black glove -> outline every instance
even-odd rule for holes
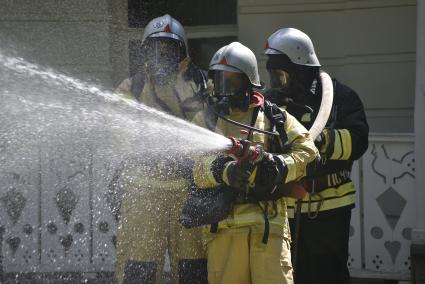
[[[275,156],[268,154],[261,162],[256,165],[254,184],[251,185],[249,192],[249,196],[257,200],[274,200],[278,199],[282,196],[278,192],[279,187],[284,184],[284,179],[287,173],[287,168],[280,159]]]
[[[329,151],[331,139],[331,133],[332,129],[325,128],[318,136],[314,141],[315,145],[319,151],[319,153],[325,156],[327,156],[329,155]]]
[[[225,184],[239,191],[244,192],[245,192],[248,184],[248,178],[249,178],[251,174],[250,170],[242,165],[238,165],[236,161],[232,161],[227,163],[223,172],[223,176],[222,178]]]

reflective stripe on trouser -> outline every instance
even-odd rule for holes
[[[262,210],[258,204],[250,203],[245,204],[235,204],[232,213],[225,219],[219,222],[218,227],[220,229],[232,228],[252,225],[257,224],[264,226],[264,214]],[[278,200],[273,202],[268,200],[268,215],[270,224],[279,225],[282,227],[284,227],[285,237],[289,237],[289,229],[287,217],[286,206],[285,200],[282,198]],[[260,201],[262,208],[266,208],[266,201]],[[275,203],[275,206],[272,204]]]
[[[282,226],[278,225],[271,225],[269,238],[267,244],[262,243],[264,225],[258,224],[244,227],[224,229],[219,230],[216,234],[212,234],[211,239],[208,243],[208,280],[210,284],[221,283],[278,283],[280,284],[293,283],[292,270],[290,251],[290,243],[288,239],[283,237],[284,233]]]
[[[186,184],[182,183],[181,189],[165,190],[160,186],[155,187],[151,184],[148,188],[143,189],[131,187],[127,189],[122,202],[120,224],[117,234],[117,247],[116,276],[118,283],[122,283],[125,265],[129,261],[148,262],[157,264],[156,275],[156,279],[157,284],[160,280],[164,263],[164,257],[167,247],[171,258],[172,279],[176,284],[178,281],[178,271],[179,261],[185,259],[206,259],[205,247],[202,238],[202,228],[190,229],[186,229],[180,225],[179,219],[181,210],[187,195]],[[180,181],[176,180],[175,184]]]
[[[328,188],[315,195],[311,197],[311,201],[309,201],[309,193],[302,201],[301,212],[314,214],[317,210],[320,212],[324,211],[343,207],[351,205],[355,203],[355,191],[354,183],[351,181],[334,188]],[[295,209],[296,205],[296,199],[288,197],[287,199],[286,197],[287,205],[288,218],[294,218]]]

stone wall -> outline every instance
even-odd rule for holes
[[[107,0],[63,0],[59,1],[51,0],[6,0],[1,2],[0,17],[0,50],[11,52],[35,63],[49,66],[85,80],[96,81],[106,86],[110,85],[112,71],[110,61],[109,23],[110,17]]]

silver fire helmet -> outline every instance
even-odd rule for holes
[[[283,54],[287,55],[292,62],[296,64],[307,66],[315,66],[319,67],[321,66],[315,52],[313,44],[311,40],[308,35],[301,31],[297,29],[293,28],[282,28],[271,35],[268,39],[266,43],[265,50],[265,54],[269,55],[278,54]]]
[[[214,55],[210,62],[209,66],[209,70],[227,71],[232,72],[241,73],[245,74],[248,78],[251,84],[256,87],[262,87],[259,76],[258,69],[257,61],[255,56],[253,52],[247,47],[238,42],[233,42],[228,45],[224,46],[217,51]]]
[[[142,45],[147,38],[152,38],[156,37],[163,38],[168,38],[176,40],[181,42],[184,44],[186,52],[186,56],[188,56],[188,49],[187,40],[184,29],[180,22],[175,19],[166,13],[164,16],[158,17],[151,20],[145,27],[143,36],[142,41]]]

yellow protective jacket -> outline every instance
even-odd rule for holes
[[[125,98],[135,100],[145,105],[170,114],[183,119],[191,121],[194,115],[204,107],[198,98],[198,93],[203,91],[206,87],[206,83],[200,69],[192,63],[188,56],[186,59],[179,63],[178,71],[171,80],[169,84],[161,86],[152,84],[147,73],[140,72],[133,76],[122,81],[120,85],[116,88],[115,93]],[[168,160],[154,165],[151,161],[138,161],[132,166],[126,168],[126,177],[132,177],[124,182],[131,187],[136,187],[141,185],[150,186],[156,186],[160,184],[162,188],[167,188],[171,190],[184,188],[187,184],[187,179],[181,173],[181,169],[179,161]],[[152,172],[158,173],[163,172],[171,173],[164,177],[152,175],[147,176],[146,172],[148,168],[152,168]],[[143,170],[139,169],[142,164]]]
[[[120,225],[117,232],[117,252],[115,273],[118,283],[123,283],[127,264],[131,261],[154,264],[157,283],[161,278],[162,268],[164,264],[164,255],[167,249],[170,255],[171,279],[177,283],[179,278],[179,266],[184,263],[205,259],[206,254],[202,239],[202,230],[197,228],[188,230],[181,226],[179,219],[181,210],[187,197],[188,187],[187,174],[180,169],[185,168],[185,164],[164,155],[155,162],[144,157],[134,157],[125,161],[125,167],[117,171],[114,183],[120,185],[111,187],[110,191],[119,191],[123,197],[113,199],[114,214],[120,214]],[[138,73],[134,76],[123,81],[116,90],[116,93],[129,99],[133,99],[148,106],[184,119],[191,119],[201,105],[197,104],[196,100],[192,100],[202,88],[199,78],[201,70],[198,69],[187,59],[180,63],[178,72],[170,81],[169,85],[161,86],[151,84],[148,74]]]
[[[178,71],[171,80],[169,84],[162,86],[152,84],[149,79],[149,75],[145,72],[139,72],[134,76],[123,81],[114,92],[128,99],[133,99],[145,105],[168,113],[181,118],[191,121],[194,115],[204,107],[198,98],[197,94],[207,87],[202,74],[202,71],[191,62],[190,58],[187,58],[179,63]]]
[[[316,147],[307,130],[292,116],[286,112],[286,121],[284,127],[288,136],[288,140],[291,146],[287,153],[276,153],[285,164],[287,168],[287,175],[283,177],[285,183],[298,180],[305,176],[307,164],[315,159],[318,154]],[[264,216],[260,207],[256,204],[247,203],[249,204],[235,204],[233,211],[227,218],[218,224],[218,229],[239,227],[248,225],[259,224],[264,224]],[[193,172],[194,182],[200,188],[213,188],[219,186],[219,182],[213,176],[211,167],[212,163],[215,158],[209,156],[196,162]],[[273,205],[267,206],[269,209],[268,215],[270,224],[274,224],[282,226],[284,230],[285,237],[289,237],[285,199],[281,198],[276,203],[277,212],[274,212]],[[246,139],[246,135],[240,134],[241,127],[235,125],[218,118],[215,131],[225,136],[231,136]],[[246,124],[250,126],[254,110],[259,105],[251,104],[247,112],[233,110],[227,117],[231,119]],[[271,139],[265,134],[254,132],[252,141],[254,145],[259,144],[263,146],[266,151],[271,147]],[[254,126],[264,130],[270,130],[270,123],[262,111],[260,111],[255,122]],[[193,122],[201,126],[206,127],[205,115],[201,112],[196,115]],[[265,208],[265,201],[260,205]]]

